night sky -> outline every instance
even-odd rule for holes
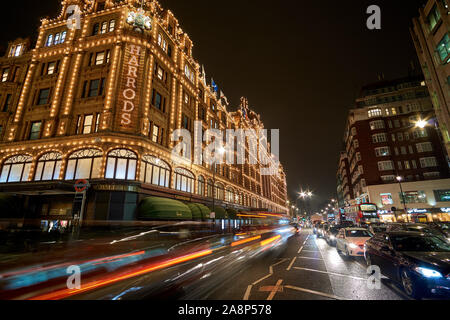
[[[346,0],[342,1],[330,0],[315,1],[293,0],[289,1],[247,0],[208,1],[204,0],[159,0],[163,7],[171,9],[194,43],[194,58],[205,65],[208,81],[211,76],[227,96],[231,104],[237,108],[241,96],[248,97],[251,108],[260,113],[266,128],[281,129],[281,160],[287,172],[289,194],[293,199],[300,187],[312,189],[316,195],[312,205],[319,208],[319,204],[336,196],[336,172],[339,153],[342,149],[342,138],[348,109],[353,106],[362,85],[377,81],[377,75],[383,73],[386,79],[407,76],[412,60],[418,61],[409,32],[412,17],[418,16],[418,9],[427,1],[423,0]],[[54,17],[59,11],[59,0],[8,0],[9,12],[3,11],[0,23],[0,45],[3,52],[9,40],[35,34],[41,17]],[[380,5],[382,12],[382,30],[371,31],[366,28],[367,7],[373,4]]]

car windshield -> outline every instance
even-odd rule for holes
[[[426,236],[418,236],[392,236],[391,240],[394,247],[397,251],[404,251],[427,252],[450,252],[450,245],[440,239],[436,237]]]
[[[373,227],[373,231],[378,233],[386,231],[387,227],[383,227],[379,226],[380,227]]]
[[[372,237],[372,234],[369,232],[365,230],[350,230],[346,232],[348,238],[349,237]]]

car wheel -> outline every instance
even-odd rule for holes
[[[423,293],[417,283],[406,269],[401,270],[401,280],[402,286],[406,294],[410,297],[416,299],[420,299],[423,297]]]

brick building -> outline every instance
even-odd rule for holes
[[[61,2],[61,14],[53,19],[43,19],[36,42],[20,39],[11,42],[4,57],[0,59],[1,80],[0,85],[0,173],[0,192],[20,197],[25,210],[33,216],[48,219],[73,220],[74,182],[80,179],[87,179],[91,186],[87,195],[85,218],[95,220],[134,220],[137,203],[149,196],[157,196],[210,205],[214,194],[218,206],[240,210],[262,209],[281,213],[287,213],[286,177],[281,164],[277,175],[261,176],[259,169],[264,165],[217,165],[215,178],[211,166],[194,164],[193,157],[179,164],[171,160],[172,143],[170,136],[175,129],[184,128],[194,134],[194,120],[201,120],[203,131],[209,128],[223,129],[265,129],[261,117],[250,109],[247,100],[243,98],[239,107],[232,110],[217,93],[215,87],[207,83],[205,74],[191,53],[194,45],[170,10],[163,9],[157,1],[142,1],[132,0],[66,0]],[[71,19],[77,11],[69,11],[71,5],[79,6],[80,25]]]
[[[405,193],[412,192],[418,192],[418,190],[409,190],[408,182],[432,181],[450,181],[449,168],[446,153],[442,146],[430,97],[422,76],[412,76],[406,78],[389,81],[383,81],[363,87],[360,98],[356,99],[356,108],[350,110],[345,131],[344,140],[349,166],[349,184],[353,194],[351,203],[375,202],[375,197],[370,191],[371,186],[380,186],[385,185],[385,189],[398,188],[397,177],[402,177]],[[338,175],[341,175],[344,165],[339,168]],[[399,208],[403,207],[400,203],[396,203]],[[421,184],[416,182],[415,188]],[[350,198],[347,193],[346,200]],[[382,208],[381,201],[378,205]]]

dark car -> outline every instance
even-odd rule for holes
[[[328,225],[323,223],[319,225],[317,229],[317,238],[323,238],[324,234],[324,228]]]
[[[380,267],[382,274],[401,285],[408,296],[419,299],[430,294],[436,294],[450,297],[450,245],[438,237],[426,233],[398,231],[377,234],[371,239],[366,242],[365,249],[365,257],[368,265],[375,265]]]
[[[316,222],[314,225],[313,229],[313,233],[317,235],[318,233],[319,228],[323,225],[319,222]]]
[[[341,229],[339,226],[333,225],[329,225],[325,231],[324,232],[324,238],[329,245],[331,246],[335,246],[336,244],[336,237],[339,232],[340,228]]]
[[[431,235],[433,235],[440,238],[444,241],[448,241],[448,240],[445,234],[440,230],[435,227],[433,227],[429,224],[409,223],[395,223],[397,224],[392,224],[388,226],[387,232],[400,231],[408,231],[424,233]]]
[[[372,233],[374,234],[379,233],[386,232],[388,227],[384,224],[373,224],[369,226],[368,230]]]
[[[449,243],[450,241],[450,222],[434,222],[427,225],[431,226],[429,227],[436,230],[441,233],[446,238]]]

